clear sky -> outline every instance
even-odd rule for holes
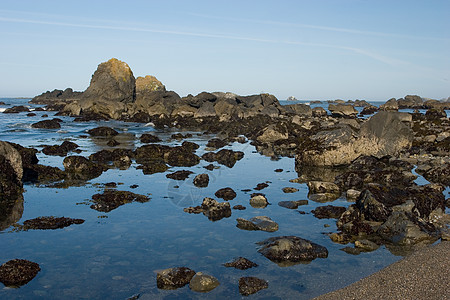
[[[49,90],[71,87],[75,90],[85,90],[98,64],[114,57],[128,63],[135,76],[154,75],[165,84],[167,89],[177,91],[181,96],[207,91],[229,91],[244,95],[268,92],[283,100],[292,95],[300,99],[351,99],[386,100],[392,97],[398,98],[411,94],[438,99],[450,97],[450,0],[307,0],[227,0],[189,0],[127,1],[79,0],[75,1],[53,0],[0,0],[0,97],[33,96]]]

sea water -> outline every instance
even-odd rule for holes
[[[316,207],[329,204],[348,207],[351,203],[342,198],[325,204],[312,201],[294,211],[278,206],[279,201],[307,199],[307,184],[292,183],[288,181],[297,178],[293,158],[274,159],[260,155],[249,142],[244,144],[234,143],[224,148],[245,152],[245,156],[232,169],[225,166],[209,171],[202,167],[210,164],[202,160],[199,165],[190,168],[173,166],[165,173],[144,175],[134,162],[128,170],[111,169],[80,187],[59,188],[35,185],[25,185],[23,214],[18,223],[41,216],[61,216],[84,219],[85,223],[55,230],[40,230],[18,231],[12,226],[0,232],[0,264],[15,258],[27,259],[38,263],[42,269],[33,280],[19,288],[0,288],[0,299],[124,299],[139,294],[141,299],[156,299],[239,298],[238,279],[244,276],[255,276],[268,281],[270,287],[251,296],[256,299],[307,299],[345,286],[375,272],[400,259],[383,246],[374,252],[351,255],[341,250],[345,245],[333,243],[325,233],[336,232],[335,219],[316,219],[311,212]],[[41,150],[43,145],[61,144],[65,139],[77,143],[82,151],[79,155],[87,156],[102,149],[111,149],[100,140],[88,137],[87,130],[100,126],[109,126],[120,132],[121,147],[133,149],[142,145],[138,137],[145,132],[150,132],[160,137],[164,144],[175,146],[183,142],[170,139],[171,134],[178,132],[171,129],[157,130],[144,124],[113,121],[91,122],[73,122],[73,118],[62,116],[62,128],[58,130],[34,129],[30,125],[43,119],[42,114],[48,114],[48,119],[54,117],[55,112],[35,111],[36,116],[27,116],[27,113],[11,114],[0,113],[0,140],[12,142]],[[274,236],[293,235],[310,240],[327,248],[329,252],[328,258],[314,260],[309,263],[283,267],[272,262],[257,252],[257,242]],[[220,286],[205,295],[191,291],[188,286],[175,290],[159,290],[156,285],[156,270],[183,266],[215,276],[220,282]],[[245,206],[246,210],[232,210],[232,216],[215,222],[210,221],[202,214],[189,214],[183,211],[185,207],[200,205],[204,197],[216,198],[213,193],[223,187],[232,187],[237,193],[237,197],[230,201],[231,206],[239,204]],[[91,210],[89,201],[93,195],[104,191],[103,183],[116,182],[118,189],[150,196],[151,200],[145,203],[128,203],[108,213]],[[248,231],[237,229],[236,217],[248,219],[256,216],[268,216],[280,225],[277,232]],[[257,183],[267,182],[269,186],[262,190],[271,204],[265,208],[254,208],[249,205],[250,195]],[[223,264],[241,256],[258,263],[258,267],[245,270],[224,267]],[[41,164],[62,168],[63,157],[46,155],[40,152],[37,155]],[[199,156],[206,152],[206,143],[213,135],[198,135],[193,131],[193,138],[186,139],[201,145],[196,152]],[[178,170],[190,170],[194,172],[185,182],[167,179],[165,175]],[[211,179],[207,188],[197,188],[192,182],[195,174],[207,173]],[[28,99],[0,99],[7,104],[3,109],[15,105],[29,105],[31,109],[38,106],[28,104]],[[285,187],[296,187],[299,192],[286,194],[281,190]],[[284,169],[280,173],[274,169]]]

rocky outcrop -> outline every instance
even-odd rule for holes
[[[74,92],[72,88],[68,88],[63,91],[64,90],[58,90],[56,89],[52,91],[48,91],[44,93],[33,98],[30,102],[31,103],[37,104],[54,105],[63,104],[77,100],[81,99],[82,92]]]
[[[144,77],[137,77],[135,82],[136,86],[136,95],[141,94],[148,93],[146,92],[161,91],[165,91],[166,89],[164,85],[155,77],[150,75],[148,75]]]

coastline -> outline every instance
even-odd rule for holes
[[[450,256],[450,241],[442,241],[438,244],[421,249],[383,269],[344,288],[323,295],[315,298],[315,300],[341,299],[450,299],[448,288],[450,285],[450,279],[447,274],[450,274],[450,267],[448,259]]]

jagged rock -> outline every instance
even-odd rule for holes
[[[80,224],[84,223],[84,219],[75,219],[63,217],[55,217],[52,216],[48,217],[40,217],[24,221],[23,226],[24,230],[37,229],[43,230],[50,229],[58,229],[62,228],[67,227],[73,224]]]
[[[10,287],[19,287],[26,284],[34,278],[41,269],[40,268],[39,264],[27,260],[21,259],[14,259],[5,263],[0,266],[0,280],[5,286]]]
[[[158,137],[152,134],[148,133],[145,133],[141,135],[140,140],[143,143],[156,143],[161,142],[161,139]]]
[[[91,129],[87,131],[91,136],[100,137],[112,137],[118,135],[119,133],[115,130],[109,127],[107,127],[101,126],[103,127],[99,127]]]
[[[398,106],[397,100],[395,98],[391,98],[384,104],[380,105],[380,110],[387,111],[397,111],[399,107]]]
[[[193,149],[187,144],[183,144],[186,146],[180,146],[171,148],[168,152],[167,155],[166,160],[168,164],[172,166],[185,167],[191,167],[198,164],[200,162],[200,158],[196,154],[192,153]]]
[[[77,144],[69,141],[65,141],[60,145],[45,146],[42,150],[43,153],[47,155],[52,155],[65,157],[70,151],[72,151],[79,147],[78,146]]]
[[[301,205],[306,205],[308,204],[308,200],[300,200],[296,201],[282,201],[278,202],[278,205],[282,207],[284,207],[290,209],[296,209]]]
[[[199,272],[194,275],[194,277],[190,280],[189,285],[190,289],[194,291],[199,292],[205,293],[210,291],[214,289],[218,286],[220,285],[219,281],[214,277],[210,275],[204,274],[201,272]]]
[[[244,220],[246,219],[240,218],[236,219],[237,223],[236,227],[237,227],[244,230],[258,230],[270,232],[274,232],[278,230],[278,224],[268,217],[266,216],[256,216],[258,217],[254,217],[249,220]]]
[[[156,77],[149,75],[148,75],[144,77],[137,77],[135,82],[136,88],[136,94],[149,92],[156,91],[165,91],[165,87]]]
[[[378,112],[379,108],[375,106],[371,105],[364,107],[360,114],[361,116],[374,114],[374,113]]]
[[[95,210],[103,212],[109,212],[124,204],[134,202],[138,202],[142,203],[147,202],[151,199],[146,196],[133,193],[128,191],[123,191],[107,190],[100,194],[96,194],[92,196],[92,200],[93,204],[89,207]]]
[[[200,174],[196,176],[193,181],[194,185],[198,187],[207,187],[209,183],[209,178],[208,174]]]
[[[324,247],[305,239],[294,236],[281,236],[279,237],[273,237],[258,243],[256,243],[262,247],[257,251],[262,254],[267,258],[276,263],[283,263],[285,262],[292,263],[304,261],[310,261],[319,258],[324,258],[328,257],[328,250]]]
[[[257,141],[264,143],[270,143],[274,142],[278,140],[284,140],[288,139],[289,135],[288,131],[286,127],[278,124],[270,124],[265,128],[258,134]]]
[[[228,187],[220,189],[219,190],[215,192],[215,196],[219,198],[221,198],[227,201],[232,200],[236,197],[237,194],[236,193],[232,188]]]
[[[167,176],[165,177],[176,180],[183,180],[187,179],[190,174],[194,174],[193,173],[192,171],[184,170],[180,170],[173,173],[165,175]]]
[[[260,279],[256,277],[241,277],[239,280],[239,290],[240,294],[244,296],[248,296],[257,292],[263,289],[269,288],[268,287],[268,282],[262,279]]]
[[[33,128],[48,129],[57,129],[61,128],[60,121],[59,119],[54,119],[50,120],[43,120],[38,122],[31,125]]]
[[[339,117],[354,117],[356,116],[358,112],[357,111],[352,105],[340,104],[329,104],[328,110],[331,112],[332,116]]]
[[[311,211],[314,215],[315,217],[319,219],[328,218],[332,218],[336,219],[340,217],[346,210],[346,208],[345,207],[341,207],[329,205],[325,206],[320,206],[315,209]]]
[[[247,259],[242,257],[239,257],[237,258],[231,262],[227,263],[224,264],[225,267],[233,267],[237,269],[244,270],[254,267],[255,267],[259,266],[255,263]]]
[[[169,169],[169,168],[165,163],[164,161],[158,160],[154,160],[143,163],[143,164],[138,166],[137,169],[142,169],[144,175],[149,175],[157,173],[163,173]]]
[[[315,117],[322,117],[327,116],[327,113],[325,109],[321,107],[316,107],[312,109],[312,116]]]
[[[171,268],[163,270],[157,272],[157,288],[162,289],[171,290],[183,287],[189,283],[196,273],[192,270],[186,267],[178,267],[174,268]]]
[[[414,109],[419,109],[423,108],[423,99],[420,97],[416,95],[408,95],[403,98],[401,98],[397,100],[398,108],[401,109],[407,109],[405,108]]]
[[[212,148],[218,149],[223,147],[229,144],[228,143],[226,140],[223,140],[218,138],[214,138],[208,141],[206,146]]]
[[[238,160],[242,159],[244,155],[244,153],[240,151],[235,151],[226,149],[222,149],[216,153],[212,152],[208,152],[202,155],[202,157],[205,161],[209,162],[213,162],[215,161],[230,168],[232,168]]]
[[[184,211],[190,213],[203,213],[209,220],[213,221],[217,221],[223,218],[227,218],[231,216],[231,210],[229,202],[223,202],[219,203],[219,202],[211,198],[204,198],[201,206],[184,208]]]

